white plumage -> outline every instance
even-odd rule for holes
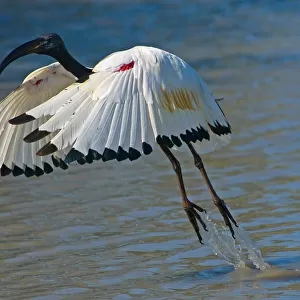
[[[53,159],[49,156],[40,157],[35,154],[41,147],[51,139],[51,134],[35,143],[28,144],[23,141],[24,137],[47,121],[50,118],[47,116],[43,116],[29,123],[16,126],[9,124],[8,121],[14,117],[48,100],[65,88],[77,80],[71,73],[67,71],[58,63],[54,63],[36,70],[27,76],[21,85],[0,102],[0,165],[1,169],[10,169],[14,175],[20,175],[24,173],[28,176],[33,175],[42,175],[44,171],[51,172],[53,165]]]
[[[73,84],[52,98],[31,109],[25,109],[26,115],[45,122],[39,126],[39,131],[52,133],[51,141],[37,153],[46,157],[51,153],[65,160],[65,149],[73,148],[66,161],[68,163],[83,156],[87,156],[91,150],[101,156],[103,161],[113,159],[122,160],[128,158],[132,160],[137,159],[142,153],[149,154],[155,147],[158,138],[163,138],[170,147],[174,144],[178,147],[184,140],[201,141],[197,147],[201,153],[210,152],[230,142],[230,127],[221,109],[204,82],[192,68],[180,58],[168,52],[152,47],[139,46],[131,49],[114,53],[101,61],[94,67],[93,72],[85,82]],[[48,94],[53,91],[53,85],[43,87]],[[36,150],[34,146],[30,149]],[[27,160],[22,163],[27,164]]]

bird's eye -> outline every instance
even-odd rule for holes
[[[54,45],[52,41],[48,40],[47,40],[43,42],[43,46],[46,50],[47,49],[53,48]]]

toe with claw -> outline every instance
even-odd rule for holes
[[[223,200],[218,197],[214,197],[214,202],[224,219],[226,226],[228,226],[230,230],[232,236],[235,240],[235,235],[231,222],[237,227],[239,226],[231,214],[224,200]]]
[[[205,222],[204,222],[199,214],[199,212],[205,212],[206,214],[206,210],[203,209],[197,205],[189,201],[188,201],[186,206],[184,208],[185,212],[186,212],[189,219],[196,233],[200,243],[203,244],[202,239],[200,232],[199,226],[197,222],[198,221],[199,221],[205,231],[207,231],[207,228]]]

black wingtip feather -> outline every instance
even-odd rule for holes
[[[53,169],[51,165],[45,162],[43,164],[44,172],[47,174],[51,173],[52,171],[53,173]]]
[[[186,130],[186,136],[188,140],[194,143],[197,141],[197,137],[189,130]]]
[[[94,160],[95,159],[93,151],[90,149],[89,148],[88,155],[85,156],[85,159],[88,164],[91,164]]]
[[[55,145],[50,142],[49,142],[41,148],[36,154],[37,156],[41,156],[48,155],[57,151],[58,149]]]
[[[181,140],[176,136],[172,135],[171,134],[171,139],[175,146],[180,147],[182,144]]]
[[[86,155],[86,160],[89,164],[91,160],[92,163],[93,160],[97,160],[97,161],[101,159],[102,157],[97,151],[90,149],[89,150],[87,157]]]
[[[229,124],[227,123],[226,122],[227,126],[222,125],[217,121],[215,121],[213,125],[208,123],[209,126],[213,133],[216,133],[214,134],[221,136],[219,135],[230,134],[231,132],[231,128]]]
[[[64,160],[65,163],[69,163],[80,160],[80,159],[84,157],[83,153],[82,153],[78,151],[73,148],[69,151],[69,152]]]
[[[117,156],[117,161],[119,162],[125,160],[129,158],[129,156],[128,152],[127,152],[120,146],[118,147]]]
[[[1,166],[1,170],[0,173],[1,171],[1,176],[6,176],[8,175],[13,171],[4,164]]]
[[[117,153],[113,150],[108,148],[104,148],[106,149],[104,150],[102,159],[103,161],[104,162],[118,158],[117,157]]]
[[[149,155],[153,150],[151,146],[152,145],[147,144],[149,143],[143,142],[142,144],[142,148],[143,152],[145,155]]]
[[[16,176],[14,177],[19,176],[23,174],[24,174],[24,170],[17,166],[14,166],[14,169],[12,171],[13,176]]]
[[[26,167],[24,173],[25,176],[27,177],[31,177],[35,175],[35,171],[31,168],[27,166]]]
[[[39,168],[41,167],[36,166],[35,169],[35,175],[38,177],[43,175],[44,173],[43,169]]]
[[[170,138],[168,136],[164,135],[163,134],[162,139],[164,143],[168,148],[172,148],[174,145]]]
[[[55,167],[59,167],[59,162],[53,155],[51,156],[53,164]]]
[[[85,157],[84,159],[83,157],[77,160],[77,162],[78,164],[83,165],[86,163]]]
[[[129,154],[129,160],[132,161],[138,159],[141,155],[141,153],[137,150],[131,147],[129,147],[128,156]]]
[[[22,124],[35,120],[36,118],[30,115],[28,115],[25,113],[22,114],[16,117],[9,120],[9,123],[13,125],[17,125]]]
[[[90,164],[93,163],[94,159],[91,157],[86,156],[85,159],[86,163]]]
[[[38,128],[36,129],[25,137],[23,140],[28,143],[31,143],[39,140],[45,137],[51,133],[51,132],[46,131],[42,130],[40,131]]]
[[[201,126],[199,127],[201,128],[197,127],[197,137],[199,141],[202,141],[203,139],[210,140],[210,136],[208,131],[206,130]]]
[[[68,166],[61,158],[59,162],[59,167],[64,170],[67,170],[68,168]]]

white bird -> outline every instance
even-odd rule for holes
[[[114,159],[121,161],[126,159],[135,160],[143,154],[148,155],[157,147],[161,149],[170,161],[177,176],[184,208],[201,244],[202,240],[197,220],[206,231],[206,226],[198,212],[206,211],[187,199],[180,164],[170,149],[174,146],[179,147],[186,145],[193,157],[195,165],[200,171],[216,205],[234,237],[234,231],[231,223],[238,226],[224,202],[215,192],[205,170],[200,154],[214,151],[230,142],[231,128],[222,110],[205,83],[191,66],[175,55],[153,47],[139,46],[112,54],[102,60],[92,69],[83,66],[74,59],[66,49],[62,39],[56,34],[47,34],[18,47],[7,56],[0,66],[0,73],[13,61],[20,57],[33,53],[48,55],[54,57],[58,62],[37,70],[29,75],[20,86],[0,103],[0,155],[1,175],[18,175],[23,173],[27,176],[49,173],[55,165],[65,169],[73,160],[82,163],[101,159],[103,162]]]

